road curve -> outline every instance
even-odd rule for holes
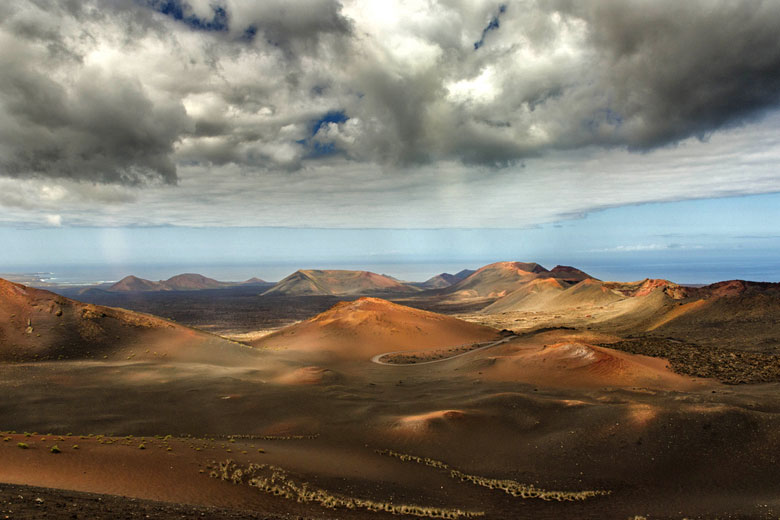
[[[371,362],[381,365],[388,366],[417,366],[440,362],[449,360],[475,352],[496,346],[507,342],[518,337],[519,336],[513,335],[514,336],[509,336],[496,341],[490,342],[480,347],[458,354],[452,356],[434,360],[415,363],[390,363],[381,361],[381,358],[388,355],[409,353],[422,351],[408,351],[410,350],[387,352],[376,355],[371,358]],[[456,348],[461,345],[451,347],[442,347],[434,349],[426,349],[429,350],[440,350],[448,348]]]

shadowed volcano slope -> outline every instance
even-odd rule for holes
[[[558,265],[550,270],[550,274],[555,278],[572,283],[576,283],[588,279],[592,279],[594,278],[579,269],[569,266]]]
[[[649,329],[658,335],[681,337],[699,344],[755,351],[776,352],[780,350],[780,283],[763,283],[732,280],[692,290],[693,296],[678,301],[672,309],[652,323]]]
[[[150,359],[165,360],[174,359],[223,364],[238,362],[252,352],[248,349],[209,334],[185,327],[157,317],[126,310],[83,303],[43,290],[28,287],[0,279],[0,361],[28,361],[58,359]]]
[[[442,273],[431,278],[421,283],[415,285],[421,288],[428,289],[442,289],[453,285],[463,280],[475,272],[474,270],[464,269],[455,274]]]

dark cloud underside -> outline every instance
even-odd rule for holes
[[[182,165],[210,167],[233,165],[252,172],[299,171],[346,160],[356,164],[385,165],[388,171],[447,162],[502,168],[555,151],[597,147],[648,151],[692,137],[705,138],[722,129],[751,122],[780,103],[780,3],[772,1],[588,1],[444,2],[416,6],[372,7],[351,1],[121,0],[114,2],[51,0],[31,2],[13,0],[0,6],[0,175],[17,178],[58,178],[116,184],[177,183]]]

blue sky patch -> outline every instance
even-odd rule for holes
[[[192,14],[187,14],[188,3],[179,0],[145,0],[145,4],[149,7],[157,11],[189,26],[193,29],[207,31],[228,31],[228,18],[227,13],[224,8],[217,6],[212,8],[213,12],[213,16],[210,20],[198,17]]]
[[[605,108],[597,111],[595,113],[591,118],[584,121],[584,125],[592,132],[593,132],[601,128],[604,123],[615,128],[615,129],[621,127],[623,123],[623,118],[621,114],[609,108]]]
[[[297,143],[305,147],[308,151],[307,158],[313,158],[322,157],[342,152],[336,147],[334,143],[325,143],[315,140],[314,137],[322,127],[330,123],[334,123],[338,124],[346,122],[349,118],[342,109],[338,111],[330,111],[326,113],[318,119],[312,122],[311,128],[309,136],[305,139],[298,140]]]
[[[500,15],[506,11],[506,5],[503,4],[499,6],[498,13],[492,17],[488,24],[483,30],[480,40],[474,43],[474,49],[477,50],[484,45],[485,38],[489,32],[495,30],[499,29],[500,25],[499,19]]]
[[[243,37],[246,40],[250,42],[253,41],[257,33],[257,29],[254,25],[250,25],[244,30]]]
[[[338,124],[346,122],[349,118],[348,118],[343,110],[339,111],[330,111],[325,114],[320,118],[313,123],[312,127],[311,136],[313,136],[319,131],[321,127],[329,123],[336,123]]]

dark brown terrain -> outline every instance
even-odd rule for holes
[[[339,288],[352,296],[290,296],[246,286],[184,291],[86,292],[90,305],[10,283],[3,284],[0,320],[5,361],[0,367],[0,461],[0,518],[71,518],[148,517],[278,518],[389,518],[393,517],[575,519],[777,518],[780,513],[780,408],[779,345],[780,292],[777,284],[732,282],[689,288],[659,279],[625,283],[598,281],[574,268],[507,262],[489,265],[448,286],[360,297],[365,286]],[[176,323],[144,314],[100,306],[117,304],[177,319]],[[240,343],[191,329],[191,324],[244,340]]]

